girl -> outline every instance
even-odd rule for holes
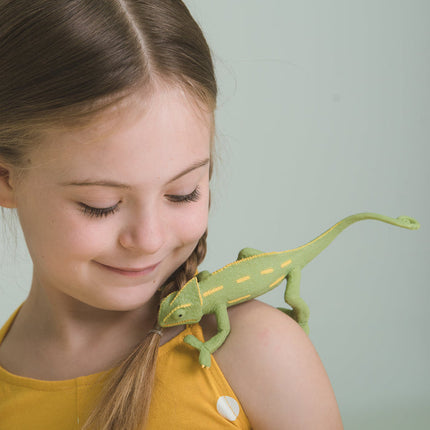
[[[205,253],[215,128],[214,121],[217,91],[210,51],[200,29],[180,0],[35,0],[28,2],[1,0],[0,7],[0,202],[3,207],[16,209],[33,263],[33,277],[29,297],[11,316],[0,332],[0,429],[111,429],[120,430],[177,428],[338,429],[342,427],[333,391],[315,350],[301,328],[286,315],[256,300],[230,308],[231,335],[214,357],[212,368],[200,369],[195,350],[182,342],[187,333],[209,338],[216,330],[216,321],[209,315],[198,325],[161,330],[155,325],[159,301],[193,276]]]

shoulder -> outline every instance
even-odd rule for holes
[[[223,346],[215,354],[216,360],[239,399],[250,420],[254,430],[277,428],[294,429],[343,429],[335,397],[328,377],[316,351],[308,337],[295,321],[275,308],[256,300],[228,308],[231,332]],[[216,333],[216,321],[211,315],[202,320],[202,325],[206,339]]]

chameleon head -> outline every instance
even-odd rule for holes
[[[202,302],[197,279],[194,277],[184,285],[184,286],[180,291],[171,293],[161,302],[158,317],[158,322],[161,327],[168,327],[186,324],[193,324],[199,322],[203,314],[202,309]]]

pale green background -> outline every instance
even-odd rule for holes
[[[356,212],[369,211],[395,216],[406,214],[416,217],[422,224],[421,231],[412,232],[373,221],[353,225],[303,271],[302,294],[311,307],[311,336],[332,381],[346,429],[430,429],[430,377],[429,304],[430,210],[429,206],[430,68],[430,2],[423,0],[290,1],[286,0],[187,0],[187,4],[203,28],[215,56],[220,92],[217,120],[219,161],[214,184],[208,255],[203,268],[214,270],[236,258],[238,250],[246,246],[272,251],[294,248],[312,239],[343,217]],[[16,253],[5,232],[0,251],[0,324],[25,299],[31,277],[31,264],[21,240]],[[274,306],[283,305],[282,287],[261,298]]]

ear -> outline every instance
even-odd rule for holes
[[[11,178],[12,174],[12,168],[0,162],[0,206],[8,208],[16,208],[14,188],[13,187]]]

